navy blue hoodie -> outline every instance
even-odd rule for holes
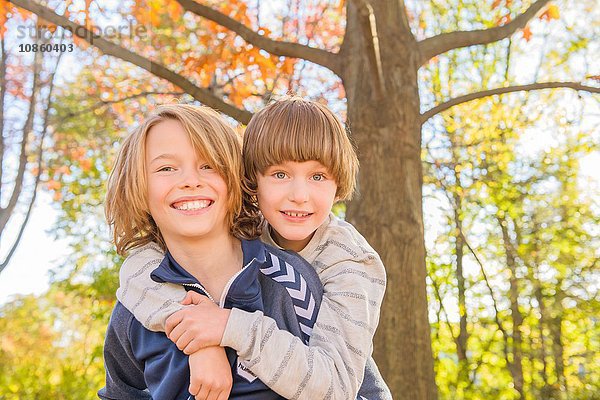
[[[242,240],[243,268],[225,289],[225,308],[237,308],[251,312],[259,310],[276,321],[278,326],[301,338],[307,345],[321,302],[323,289],[315,271],[306,261],[294,253],[284,251],[265,244],[258,240],[248,241]],[[106,386],[97,393],[101,399],[126,399],[185,400],[189,398],[189,372],[188,357],[175,346],[163,332],[152,332],[143,327],[119,301],[113,311],[106,335],[104,354],[107,379]],[[226,347],[226,352],[232,368],[233,388],[229,398],[247,400],[282,399],[267,387],[238,361],[236,351]],[[188,290],[194,290],[206,295],[201,284],[167,253],[160,265],[151,275],[155,281],[181,284]]]

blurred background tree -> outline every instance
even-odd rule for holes
[[[598,316],[598,180],[589,178],[589,161],[598,158],[598,97],[598,70],[592,59],[598,52],[598,11],[594,1],[434,1],[293,0],[278,2],[242,1],[142,1],[114,4],[98,1],[37,2],[20,0],[1,3],[6,18],[25,18],[12,28],[41,16],[58,34],[67,26],[89,35],[69,41],[77,47],[69,62],[80,62],[56,88],[48,106],[51,141],[40,168],[44,188],[52,192],[60,217],[55,230],[56,238],[69,238],[73,254],[55,269],[54,282],[47,294],[16,299],[1,308],[2,325],[0,398],[36,398],[36,393],[50,393],[59,398],[92,397],[102,383],[101,340],[116,290],[119,259],[114,253],[102,217],[103,188],[119,141],[154,105],[175,100],[210,105],[243,124],[272,97],[290,91],[328,103],[349,124],[361,158],[360,198],[340,208],[382,255],[388,270],[388,288],[374,354],[396,397],[466,399],[593,398],[599,391]],[[35,359],[18,356],[38,341],[47,345],[38,376],[30,372]],[[125,22],[138,33],[109,37],[107,29],[92,37],[95,27],[112,27]],[[12,334],[22,328],[31,336],[17,346]],[[40,321],[40,328],[32,331],[29,321]],[[530,91],[562,87],[578,90]],[[3,162],[4,171],[16,164]]]
[[[0,274],[9,263],[21,239],[35,203],[38,185],[42,176],[42,163],[45,151],[44,141],[48,133],[49,110],[51,109],[55,75],[61,58],[61,54],[44,53],[40,52],[30,55],[18,52],[17,48],[5,39],[6,22],[4,20],[0,34],[0,134],[0,199],[0,240],[4,235],[9,223],[18,232],[5,255],[0,261]],[[36,46],[48,45],[47,40],[40,38],[35,41]],[[17,14],[14,18],[21,19],[21,15]],[[33,16],[32,23],[38,19]]]

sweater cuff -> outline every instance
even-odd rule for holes
[[[258,311],[251,313],[236,308],[232,308],[226,325],[220,345],[224,347],[229,347],[235,349],[238,353],[241,352],[245,341],[249,339],[250,333],[250,328],[253,324],[253,323],[259,316],[260,311]]]

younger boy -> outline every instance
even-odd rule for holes
[[[392,397],[371,360],[373,338],[385,287],[385,271],[378,255],[351,225],[335,217],[330,211],[335,201],[349,199],[354,190],[358,161],[342,124],[326,106],[297,98],[289,98],[273,103],[256,114],[248,125],[244,138],[243,155],[245,167],[245,185],[256,201],[267,223],[262,239],[280,248],[296,251],[314,266],[323,285],[323,300],[307,347],[278,327],[275,322],[258,311],[251,313],[232,307],[225,324],[208,323],[225,311],[206,301],[175,313],[167,322],[166,329],[170,339],[188,354],[202,347],[220,345],[233,348],[251,371],[272,389],[286,398],[303,399],[354,399],[358,395],[368,399]],[[126,307],[139,305],[133,312],[137,319],[160,326],[169,312],[160,312],[159,303],[140,299],[143,290],[152,284],[140,277],[131,279],[140,264],[132,258],[125,263],[121,273],[122,286],[125,282],[131,298],[119,297]],[[363,376],[366,383],[380,382],[374,386],[363,386]],[[161,302],[167,301],[169,296],[163,296]]]

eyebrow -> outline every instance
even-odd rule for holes
[[[172,154],[164,153],[165,154],[161,154],[150,161],[150,165],[151,164],[157,161],[165,159],[170,160],[176,159],[177,158],[176,156]]]

